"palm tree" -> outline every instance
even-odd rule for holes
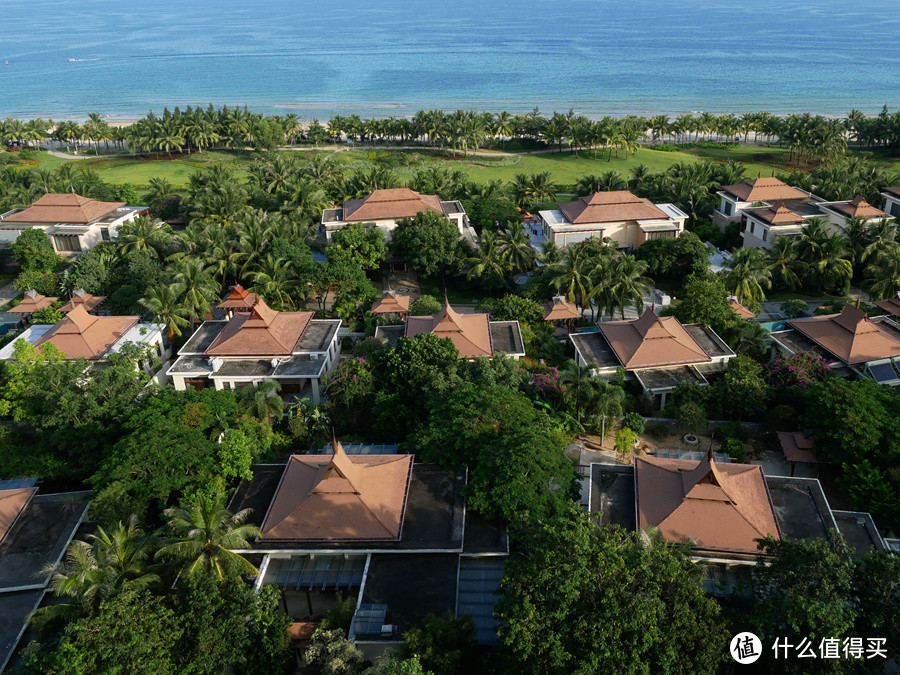
[[[169,234],[167,230],[148,218],[138,217],[131,222],[121,225],[118,229],[118,239],[121,252],[126,253],[138,251],[149,251],[155,258],[158,254],[155,247],[160,245]]]
[[[869,287],[869,291],[874,298],[881,299],[896,297],[900,292],[900,248],[892,247],[880,256],[874,264],[869,265],[866,271],[867,275],[873,280]]]
[[[183,303],[190,313],[191,320],[201,319],[207,312],[211,311],[213,304],[217,301],[221,288],[210,273],[204,266],[203,261],[197,258],[186,258],[177,262],[175,267],[174,282],[184,289]]]
[[[592,376],[593,364],[583,368],[573,360],[569,360],[561,372],[559,381],[567,401],[575,410],[577,420],[580,425],[583,410],[593,396],[597,386],[597,380]]]
[[[284,416],[284,403],[279,393],[281,386],[276,380],[266,380],[246,392],[247,402],[250,412],[261,421],[270,424],[273,418],[277,421]]]
[[[487,286],[503,286],[510,267],[501,250],[500,240],[493,231],[485,230],[480,238],[478,247],[465,261],[468,279],[479,278]]]
[[[233,551],[251,549],[250,539],[261,536],[257,526],[244,524],[250,513],[249,508],[233,514],[224,507],[225,498],[222,494],[211,496],[201,492],[197,494],[195,503],[190,509],[170,508],[164,512],[168,520],[168,526],[174,535],[174,540],[158,550],[157,557],[173,559],[180,564],[182,573],[188,576],[209,572],[221,581],[233,574],[256,576],[259,572],[248,560]]]
[[[293,265],[291,261],[273,257],[272,254],[268,254],[259,262],[258,271],[251,274],[254,284],[252,290],[263,296],[267,301],[276,306],[292,306],[291,291],[299,285],[293,270]]]
[[[523,273],[533,269],[536,257],[536,252],[531,245],[529,237],[524,228],[514,222],[498,235],[499,252],[504,261],[515,270]]]
[[[730,270],[725,274],[724,282],[729,291],[742,303],[761,302],[765,297],[764,289],[770,289],[772,270],[768,263],[766,254],[762,249],[754,248],[741,248],[734,253],[724,265]]]
[[[611,281],[606,306],[610,314],[613,314],[615,309],[619,309],[624,320],[626,306],[635,306],[639,315],[643,309],[643,297],[650,293],[652,280],[645,276],[648,269],[648,264],[632,256],[618,256],[610,261],[608,277]]]
[[[594,391],[589,400],[588,407],[601,421],[601,439],[605,439],[605,430],[607,421],[622,415],[624,409],[625,393],[622,388],[603,380],[597,380]]]
[[[805,268],[805,263],[798,259],[795,244],[787,237],[777,237],[773,243],[772,248],[767,251],[769,268],[778,285],[794,290],[802,284],[798,272]]]
[[[185,289],[178,283],[155,286],[148,288],[145,296],[139,299],[139,303],[152,314],[158,322],[167,326],[167,336],[170,341],[175,335],[181,335],[181,329],[189,325],[192,314],[191,309],[184,305],[182,296]]]

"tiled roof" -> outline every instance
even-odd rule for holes
[[[237,312],[227,323],[213,340],[204,353],[208,356],[238,357],[247,356],[287,356],[292,354],[314,314],[313,312],[278,312],[268,307],[262,298],[258,298],[250,312]]]
[[[770,535],[780,538],[780,531],[761,467],[754,465],[717,463],[710,454],[699,462],[651,457],[635,457],[635,500],[637,525],[640,529],[656,527],[666,539],[676,542],[687,541],[699,549],[747,553],[757,553],[756,539]]]
[[[114,316],[104,317],[88,314],[84,307],[80,305],[70,311],[60,322],[56,324],[34,342],[35,348],[47,343],[51,343],[71,359],[80,358],[95,359],[104,356],[125,333],[139,321],[139,316]]]
[[[724,186],[720,189],[733,195],[744,202],[803,199],[807,198],[807,194],[793,187],[774,177],[761,177],[754,180],[750,180],[734,185]]]
[[[835,202],[827,205],[827,208],[838,212],[842,215],[848,218],[890,218],[889,214],[871,205],[861,196],[857,196],[852,201]]]
[[[778,432],[777,435],[786,459],[789,462],[795,462],[818,463],[819,461],[814,449],[815,445],[814,439],[810,436],[805,435],[801,432]]]
[[[567,301],[564,296],[554,296],[550,304],[544,305],[545,314],[543,319],[549,322],[567,320],[573,320],[582,318],[581,313],[574,304]]]
[[[900,356],[900,339],[886,329],[869,319],[868,315],[854,305],[847,305],[840,314],[836,314],[796,319],[786,322],[793,328],[833,355],[848,366],[879,359]]]
[[[637,197],[629,191],[616,191],[598,192],[575,201],[558,204],[558,208],[565,216],[570,223],[578,224],[629,221],[634,220],[668,220],[669,216],[648,200]]]
[[[410,297],[397,294],[397,292],[392,290],[387,290],[382,297],[374,302],[371,307],[372,312],[378,314],[390,314],[394,313],[399,314],[408,313],[410,304]]]
[[[395,541],[400,540],[413,461],[413,455],[347,455],[340,444],[336,441],[333,455],[294,455],[290,458],[261,528],[262,540],[321,541]]]
[[[652,308],[648,308],[640,318],[634,320],[601,322],[597,325],[624,368],[629,370],[656,367],[667,365],[682,365],[707,362],[711,360],[710,356],[685,329],[675,317],[659,317]]]
[[[260,297],[255,293],[251,293],[244,289],[240,284],[236,284],[222,302],[216,306],[220,309],[243,309],[250,310]]]
[[[886,193],[895,197],[900,197],[900,185],[896,186],[886,187],[882,189],[882,192]]]
[[[25,292],[24,297],[20,303],[9,310],[10,313],[19,314],[31,314],[37,311],[51,306],[59,298],[45,296],[38,293],[33,288]]]
[[[434,316],[407,316],[404,337],[411,338],[424,333],[431,333],[443,338],[448,338],[452,340],[462,358],[471,358],[482,355],[492,358],[493,350],[491,340],[489,316],[485,314],[459,314],[446,301],[443,310]]]
[[[423,195],[406,187],[391,189],[377,189],[363,199],[345,201],[343,205],[343,221],[350,222],[384,220],[393,220],[415,216],[421,212],[429,210],[443,214],[440,200],[434,195]]]
[[[0,543],[2,543],[11,530],[18,518],[27,507],[33,497],[37,492],[37,488],[13,488],[0,490]]]
[[[800,215],[781,204],[774,207],[759,207],[746,209],[746,212],[751,214],[759,220],[772,225],[800,224],[804,222],[804,218]]]
[[[89,312],[95,310],[106,298],[106,296],[95,296],[81,289],[73,291],[71,299],[58,310],[62,313],[68,313],[78,306],[83,306],[85,310]]]
[[[900,297],[896,296],[885,300],[874,301],[873,304],[887,312],[895,316],[900,316]]]
[[[747,320],[755,318],[756,314],[751,311],[735,299],[730,300],[730,306],[738,317],[743,320]]]
[[[4,222],[88,224],[116,209],[125,205],[125,202],[104,202],[98,201],[72,193],[49,193],[44,195],[28,208],[18,213],[5,217]]]

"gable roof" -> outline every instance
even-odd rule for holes
[[[571,223],[576,224],[614,222],[637,220],[669,220],[669,216],[648,200],[640,198],[627,190],[615,191],[596,192],[575,201],[556,204],[558,208]]]
[[[258,298],[250,312],[236,312],[209,345],[205,352],[206,356],[288,356],[292,354],[307,328],[314,314],[313,312],[279,312],[268,307],[262,298]]]
[[[865,312],[853,305],[847,305],[840,314],[827,315],[790,320],[786,323],[847,365],[861,364],[868,361],[896,356],[900,356],[900,339],[881,326],[871,320]]]
[[[28,506],[32,498],[37,492],[37,488],[13,488],[0,490],[0,543],[1,545],[12,529],[15,523]]]
[[[801,191],[788,185],[776,177],[760,177],[754,180],[748,180],[741,183],[722,187],[721,189],[737,197],[740,201],[747,202],[800,199],[806,199],[808,195]]]
[[[489,316],[485,314],[461,314],[455,311],[445,299],[444,308],[435,316],[407,316],[404,337],[411,338],[424,333],[432,333],[440,337],[452,340],[462,358],[473,358],[481,355],[493,357],[493,347],[491,337]]]
[[[550,322],[554,321],[580,319],[583,316],[574,303],[569,303],[564,296],[558,295],[553,297],[551,303],[544,305],[545,313],[544,320]]]
[[[27,209],[4,218],[5,222],[88,224],[112,211],[125,205],[125,202],[104,202],[95,200],[72,193],[47,193],[35,202]]]
[[[239,284],[235,284],[227,296],[217,306],[218,309],[243,309],[250,310],[259,298],[258,294],[249,292]]]
[[[82,306],[89,312],[95,309],[106,299],[106,296],[95,296],[81,289],[77,289],[72,294],[70,300],[59,309],[60,312],[65,314],[71,311],[77,306]]]
[[[625,369],[635,369],[706,362],[711,360],[710,356],[685,329],[676,317],[659,317],[652,308],[648,308],[641,317],[635,320],[601,322],[597,324],[602,334]]]
[[[635,457],[635,505],[637,526],[641,529],[655,526],[665,538],[675,542],[688,541],[700,549],[748,553],[757,553],[756,540],[770,535],[780,538],[779,527],[761,466],[741,464],[718,464],[710,452],[699,464],[692,461],[651,457]]]
[[[56,297],[50,297],[42,295],[33,289],[26,291],[22,300],[19,304],[8,310],[10,313],[19,314],[31,314],[39,310],[49,307],[59,299]]]
[[[853,200],[837,202],[822,205],[827,208],[837,212],[848,218],[890,218],[890,215],[868,203],[861,195],[857,195]]]
[[[139,316],[114,316],[104,317],[88,314],[83,305],[79,305],[67,313],[63,319],[38,338],[34,343],[35,348],[47,343],[51,343],[71,359],[81,358],[94,359],[104,356],[127,331],[139,321]]]
[[[890,195],[896,198],[900,196],[900,185],[896,186],[893,186],[882,188],[882,192]]]
[[[815,442],[813,437],[800,432],[776,432],[787,462],[795,462],[818,463],[819,460],[814,450],[815,446]]]
[[[895,316],[900,316],[900,296],[895,296],[884,300],[874,301],[872,304]]]
[[[413,455],[347,455],[339,442],[334,441],[334,455],[291,455],[261,528],[262,540],[322,541],[385,540],[400,540],[413,462]]]
[[[771,207],[761,207],[749,208],[744,211],[751,214],[758,219],[766,223],[773,225],[799,224],[804,222],[804,217],[789,209],[782,204]]]
[[[399,295],[395,290],[387,290],[381,298],[372,303],[371,310],[375,314],[408,313],[410,305],[410,296]]]
[[[732,298],[730,302],[730,307],[740,319],[747,320],[755,318],[756,314],[740,303],[736,298]]]
[[[435,195],[423,195],[407,187],[390,189],[377,189],[362,199],[345,201],[343,205],[343,222],[350,222],[377,220],[393,220],[415,216],[421,212],[431,210],[444,215],[439,198]]]

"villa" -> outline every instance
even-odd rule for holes
[[[780,352],[789,355],[801,352],[810,352],[820,356],[839,374],[869,377],[880,383],[892,386],[900,385],[900,326],[887,316],[870,317],[856,306],[847,305],[841,313],[795,319],[786,322],[787,329],[771,333],[770,338]]]
[[[647,308],[640,318],[632,320],[598,322],[598,332],[572,333],[569,337],[575,347],[577,364],[583,367],[593,367],[594,375],[611,379],[620,368],[640,383],[644,394],[656,410],[664,410],[667,396],[682,382],[703,385],[709,384],[706,375],[721,373],[727,369],[727,363],[735,354],[712,329],[696,324],[683,325],[674,317],[659,317],[653,308]]]
[[[406,316],[404,325],[390,326],[377,326],[374,337],[392,343],[401,337],[413,338],[421,334],[429,333],[452,340],[458,351],[461,358],[471,359],[481,356],[492,358],[499,353],[504,353],[516,360],[525,355],[524,343],[518,321],[491,321],[488,314],[482,313],[463,314],[455,311],[446,300],[443,308],[438,314],[431,316]]]
[[[865,228],[892,217],[887,213],[869,204],[862,196],[858,195],[852,200],[825,202],[819,205],[829,224],[840,231],[845,231],[848,221],[852,218],[857,219],[863,223]]]
[[[280,394],[308,397],[317,403],[321,401],[321,390],[325,378],[336,362],[340,351],[338,333],[342,320],[315,320],[313,312],[280,312],[272,309],[258,296],[249,311],[237,307],[226,320],[205,320],[178,353],[178,358],[167,372],[177,390],[192,388],[238,389],[273,379],[281,385]],[[223,304],[230,303],[231,294]]]
[[[402,634],[429,614],[471,614],[480,644],[496,643],[496,621],[492,611],[508,551],[505,523],[485,520],[465,507],[466,472],[415,462],[412,455],[398,453],[397,446],[343,446],[337,441],[317,454],[292,455],[286,464],[254,467],[254,479],[240,483],[230,509],[252,508],[250,519],[262,531],[249,554],[262,557],[257,585],[273,584],[281,589],[285,612],[301,621],[317,622],[340,594],[355,599],[355,609],[348,638],[375,651],[402,642]]]
[[[95,296],[81,289],[78,289],[73,292],[69,301],[60,307],[59,311],[64,314],[74,310],[77,306],[82,306],[87,312],[91,312],[98,308],[106,299],[106,296]]]
[[[45,309],[52,307],[54,303],[58,301],[58,297],[52,296],[44,296],[33,289],[29,289],[18,304],[8,310],[12,314],[20,315],[24,319],[29,317],[36,312]]]
[[[461,237],[469,233],[468,218],[460,201],[443,201],[435,195],[423,195],[407,187],[389,189],[377,189],[363,198],[345,201],[341,207],[326,209],[322,213],[321,230],[329,243],[335,231],[339,231],[348,224],[358,222],[363,223],[367,228],[376,227],[384,233],[386,241],[390,241],[392,231],[396,228],[398,220],[414,217],[420,213],[430,211],[446,217],[458,228]]]
[[[889,216],[896,218],[900,218],[900,185],[897,186],[887,187],[882,190],[881,195],[885,198],[885,202],[883,210],[889,214]]]
[[[591,238],[610,238],[620,249],[635,250],[646,241],[661,238],[676,238],[682,233],[688,216],[672,204],[654,204],[648,200],[636,196],[628,190],[597,192],[571,202],[557,203],[558,209],[539,211],[543,237],[561,247],[575,244]]]
[[[558,295],[553,297],[549,304],[544,305],[544,320],[554,326],[564,326],[571,330],[574,322],[583,319],[582,313],[575,304],[567,301],[565,296]]]
[[[147,206],[128,206],[122,202],[102,202],[72,193],[47,193],[27,208],[12,210],[0,215],[0,245],[8,245],[14,242],[23,231],[33,228],[42,229],[49,237],[54,250],[61,255],[72,256],[92,248],[105,241],[116,239],[118,235],[118,227],[148,213]]]
[[[409,313],[410,299],[409,295],[401,295],[393,290],[387,290],[381,298],[373,302],[370,311],[376,315],[387,318],[397,318],[402,319]]]

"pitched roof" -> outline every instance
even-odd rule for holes
[[[666,539],[677,542],[689,541],[699,549],[747,553],[757,553],[756,539],[770,535],[780,538],[780,532],[761,466],[741,464],[720,464],[714,461],[711,451],[699,464],[692,461],[651,457],[635,457],[635,502],[637,526],[641,528],[656,527]]]
[[[377,220],[394,220],[402,218],[413,217],[423,211],[431,210],[443,214],[439,198],[434,195],[423,195],[408,188],[404,187],[391,189],[377,189],[362,199],[345,201],[343,205],[343,222],[350,222]]]
[[[668,220],[669,216],[648,200],[637,197],[628,190],[597,192],[575,201],[557,204],[559,209],[571,223],[576,224],[614,222],[637,220]]]
[[[564,296],[558,295],[553,297],[551,303],[544,305],[545,313],[544,320],[549,322],[556,321],[578,319],[582,318],[582,314],[578,310],[574,303],[569,303]]]
[[[397,294],[395,290],[387,290],[382,297],[374,302],[371,307],[372,312],[378,314],[388,314],[395,313],[400,314],[409,312],[410,301],[410,297]]]
[[[895,296],[885,300],[875,301],[872,303],[876,306],[895,316],[900,316],[900,297]]]
[[[886,193],[895,197],[900,197],[900,185],[894,186],[882,188],[882,192]]]
[[[740,201],[748,202],[782,200],[803,199],[807,198],[807,194],[793,187],[774,177],[760,177],[754,180],[748,180],[735,185],[723,186],[721,189],[737,197]]]
[[[102,317],[89,314],[81,304],[67,313],[62,320],[51,328],[34,342],[35,348],[47,343],[51,343],[71,359],[80,358],[95,359],[104,356],[123,335],[140,320],[138,316],[116,316]]]
[[[811,436],[806,435],[802,432],[776,432],[787,462],[795,462],[818,463],[818,458],[814,450],[815,442]]]
[[[87,292],[82,289],[78,289],[73,292],[69,301],[62,306],[59,311],[62,313],[67,313],[71,311],[77,306],[83,306],[89,312],[95,309],[106,299],[106,296],[95,296]]]
[[[243,288],[240,284],[236,284],[232,288],[228,295],[216,307],[220,309],[245,309],[250,310],[259,298],[258,294],[249,292]]]
[[[872,360],[900,356],[900,340],[887,330],[869,319],[868,315],[856,306],[847,305],[840,314],[836,314],[796,319],[786,322],[793,328],[833,355],[847,365],[861,364]]]
[[[8,310],[10,313],[19,314],[31,314],[37,311],[51,306],[59,298],[45,296],[38,293],[33,288],[25,292],[24,297],[20,303]]]
[[[432,333],[440,337],[452,340],[462,358],[471,358],[482,355],[493,357],[493,348],[491,339],[489,315],[485,314],[459,314],[445,300],[444,308],[435,316],[408,316],[405,325],[404,337],[411,338],[424,333]]]
[[[740,319],[745,320],[752,319],[757,315],[751,311],[735,299],[733,298],[730,302],[730,306],[735,313]]]
[[[849,218],[890,218],[889,214],[871,205],[861,195],[857,195],[853,200],[848,201],[836,202],[825,205],[830,209],[836,211]]]
[[[314,314],[313,312],[279,312],[268,307],[262,298],[258,298],[250,312],[236,312],[209,345],[205,352],[206,356],[288,356],[292,354],[307,328]]]
[[[383,540],[400,540],[413,461],[413,455],[347,455],[339,442],[334,442],[334,455],[291,455],[261,528],[262,540],[322,541]]]
[[[102,202],[72,193],[47,193],[35,202],[28,208],[18,213],[5,217],[4,222],[88,224],[116,209],[125,205],[125,202]]]
[[[12,529],[16,521],[25,510],[33,497],[37,492],[37,488],[16,488],[0,490],[0,543],[1,545]]]
[[[759,207],[746,209],[746,212],[750,213],[759,220],[772,225],[777,225],[798,224],[804,222],[804,217],[789,209],[782,204],[779,205],[771,207]]]
[[[648,308],[641,317],[635,320],[598,322],[599,329],[625,369],[635,369],[706,362],[712,360],[709,355],[685,329],[676,317],[659,317],[652,308]]]

